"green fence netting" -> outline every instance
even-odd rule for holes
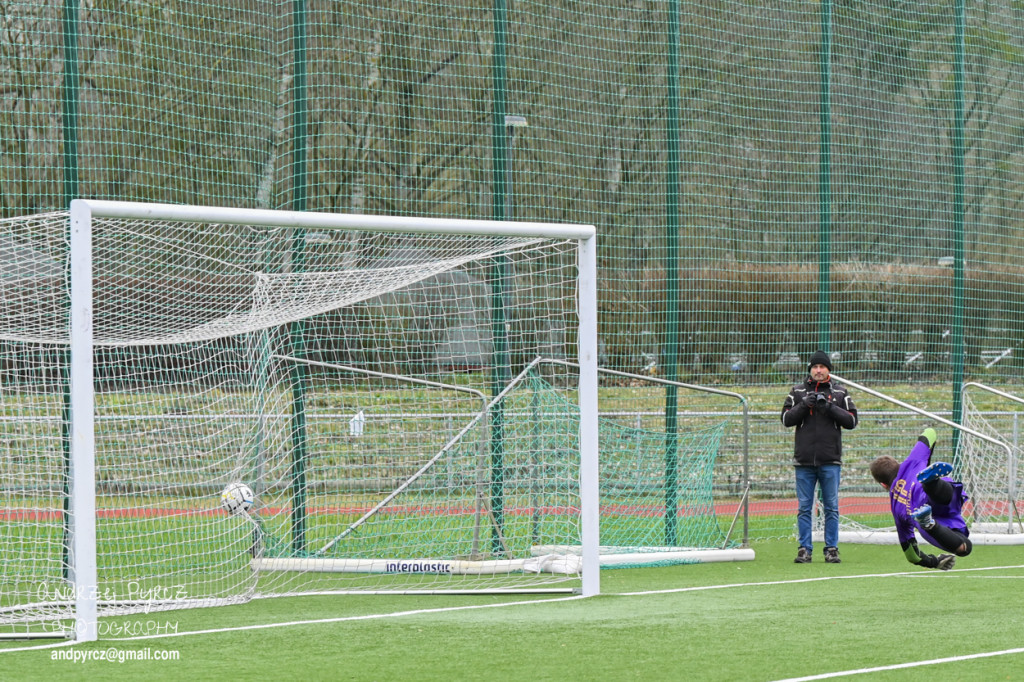
[[[608,368],[736,389],[750,399],[750,481],[754,537],[792,534],[791,437],[776,418],[784,396],[818,346],[833,352],[838,373],[959,420],[961,384],[972,377],[1012,390],[1024,371],[1024,232],[1020,175],[1024,152],[1024,9],[1012,0],[749,2],[745,0],[396,0],[389,2],[314,0],[16,0],[0,5],[0,218],[64,209],[73,197],[380,214],[594,223],[599,233],[601,364]],[[927,420],[857,393],[862,425],[848,436],[844,500],[875,492],[863,465],[881,451],[900,454]],[[706,402],[667,387],[656,400],[617,405],[640,416],[701,412]],[[739,435],[730,432],[723,444],[715,490],[734,502],[740,498]],[[17,259],[17,245],[0,245],[0,268]]]

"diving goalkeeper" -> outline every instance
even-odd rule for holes
[[[969,532],[961,512],[963,504],[969,499],[964,493],[962,483],[948,478],[953,466],[944,462],[929,463],[937,440],[935,429],[928,428],[920,436],[905,460],[901,463],[889,456],[879,457],[870,464],[872,477],[888,490],[898,537],[907,560],[916,565],[943,570],[953,569],[956,556],[967,556],[972,551],[972,543],[968,538]],[[936,557],[920,551],[914,534],[915,526],[927,542],[948,552]]]

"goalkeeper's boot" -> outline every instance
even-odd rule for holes
[[[935,523],[932,516],[932,508],[928,505],[924,505],[913,510],[911,515],[919,524],[921,528],[927,529],[933,526]]]
[[[923,483],[938,478],[949,475],[953,469],[951,464],[944,462],[936,462],[922,470],[917,476],[917,481]]]

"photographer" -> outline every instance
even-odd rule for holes
[[[812,559],[812,514],[815,486],[819,486],[824,512],[824,558],[826,563],[840,563],[838,548],[838,525],[839,521],[838,496],[842,450],[842,429],[853,429],[857,423],[857,410],[845,388],[831,381],[832,363],[827,353],[819,349],[811,355],[808,367],[809,375],[804,382],[792,388],[785,400],[781,416],[784,427],[796,427],[794,457],[798,506],[797,521],[799,548],[795,563],[810,563]]]

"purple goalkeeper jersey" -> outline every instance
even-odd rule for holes
[[[944,476],[953,486],[953,497],[948,505],[939,505],[929,500],[921,483],[917,482],[917,474],[930,465],[931,450],[925,442],[917,441],[908,456],[900,465],[896,479],[890,488],[891,509],[900,542],[907,542],[913,539],[915,527],[925,541],[937,547],[940,546],[918,523],[911,515],[912,510],[924,505],[931,505],[933,519],[938,523],[967,535],[966,523],[961,512],[963,504],[969,499],[963,492],[963,484]]]

